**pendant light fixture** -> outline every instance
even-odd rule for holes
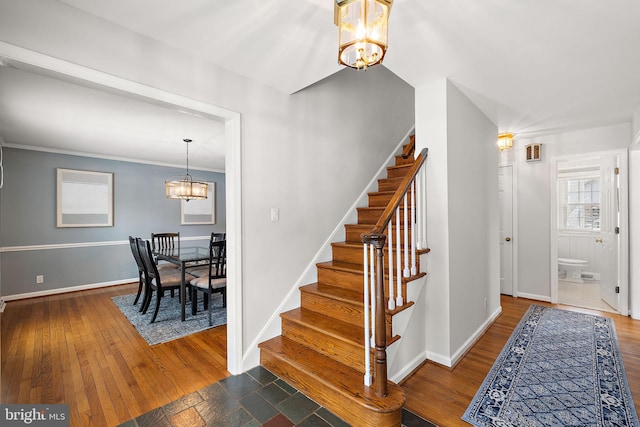
[[[336,0],[334,8],[334,22],[339,28],[339,63],[359,70],[381,63],[387,50],[388,38],[388,19],[393,0]]]
[[[207,199],[208,191],[208,186],[207,182],[197,179],[196,179],[189,174],[189,153],[188,149],[189,145],[192,141],[191,139],[184,139],[183,141],[187,144],[186,175],[182,176],[176,176],[168,178],[165,182],[166,192],[166,197],[170,199],[179,199],[187,201],[194,199]]]
[[[499,150],[501,152],[509,149],[513,147],[513,139],[514,135],[511,133],[500,133],[498,136],[497,146]]]

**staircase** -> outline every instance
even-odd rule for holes
[[[403,155],[396,156],[395,165],[387,168],[387,178],[378,181],[378,192],[369,193],[369,206],[358,209],[358,224],[345,224],[346,238],[344,242],[332,243],[333,260],[317,264],[317,282],[301,287],[301,307],[281,314],[282,335],[260,344],[262,365],[293,385],[308,396],[354,426],[400,426],[402,410],[405,399],[402,389],[396,384],[386,380],[386,364],[383,379],[386,383],[386,396],[382,396],[371,386],[365,386],[365,327],[363,239],[362,235],[373,229],[414,164],[412,141],[406,146]],[[406,302],[406,283],[423,276],[418,267],[418,273],[411,277],[402,279],[402,305],[385,312],[385,323],[386,346],[401,338],[392,334],[393,315],[410,307],[414,302]],[[398,224],[390,225],[394,234]],[[404,222],[400,220],[401,228],[404,229]],[[370,353],[374,359],[375,348]]]

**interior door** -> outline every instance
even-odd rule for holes
[[[616,167],[618,163],[618,156],[606,156],[601,158],[601,231],[600,238],[596,240],[600,245],[600,269],[601,273],[600,284],[600,296],[603,301],[617,311],[619,307],[619,226],[619,181]]]
[[[502,294],[510,295],[514,295],[513,286],[513,203],[513,166],[503,166],[499,168],[499,194],[500,216],[500,231],[499,235],[500,241],[500,289]]]

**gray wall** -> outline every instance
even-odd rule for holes
[[[128,245],[128,235],[148,238],[151,232],[179,231],[182,238],[208,236],[212,231],[225,231],[225,174],[210,172],[193,172],[199,177],[216,183],[216,225],[180,225],[180,202],[167,199],[164,194],[164,181],[167,177],[184,173],[182,169],[10,148],[4,148],[5,187],[0,192],[0,232],[2,291],[4,297],[70,287],[113,283],[136,277],[137,273]],[[114,226],[109,227],[56,228],[56,167],[114,173]],[[44,284],[36,284],[36,275],[44,275]],[[54,245],[48,249],[41,245]]]

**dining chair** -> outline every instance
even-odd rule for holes
[[[153,253],[150,242],[139,238],[137,242],[138,249],[143,263],[147,289],[149,290],[148,294],[145,293],[145,300],[142,314],[146,314],[152,298],[152,294],[155,290],[156,296],[156,301],[154,313],[150,322],[153,323],[157,317],[160,305],[161,298],[166,290],[175,290],[180,288],[182,277],[179,268],[172,271],[165,270],[161,273],[158,269],[153,257]],[[185,272],[185,284],[188,284],[190,280],[195,277]]]
[[[129,235],[129,241],[132,254],[136,263],[138,269],[139,279],[138,289],[133,305],[137,304],[142,292],[144,284],[144,266],[141,258],[139,252],[136,240],[137,239]],[[140,312],[141,311],[144,304],[141,304]]]
[[[209,273],[208,263],[209,265],[210,261],[206,264],[193,265],[186,270],[192,275],[198,277],[206,277]],[[221,233],[211,232],[209,244],[212,242],[224,240],[226,239],[226,233]],[[214,258],[217,257],[217,254],[214,254]]]
[[[209,250],[210,260],[207,276],[195,278],[191,280],[192,297],[192,312],[195,314],[197,303],[197,292],[200,291],[205,295],[204,304],[205,308],[208,308],[208,314],[209,326],[212,326],[212,309],[211,296],[215,293],[222,293],[223,307],[226,307],[226,240],[211,241]]]
[[[180,232],[166,232],[164,233],[151,233],[151,245],[153,253],[165,251],[169,251],[180,250]],[[159,263],[157,257],[153,258],[158,268],[158,269],[177,268],[177,265],[170,263]]]

